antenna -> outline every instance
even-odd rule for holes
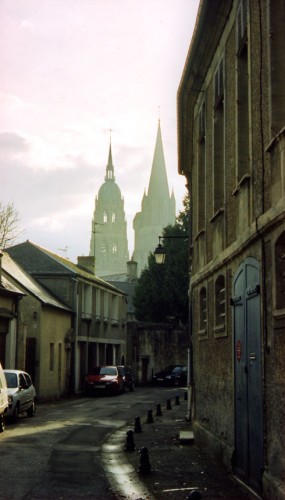
[[[65,253],[65,258],[67,258],[68,260],[67,251],[69,247],[67,246],[64,247],[66,248],[58,248],[58,250],[64,253]]]

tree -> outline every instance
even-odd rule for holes
[[[13,245],[13,244],[22,233],[23,231],[20,226],[20,220],[18,212],[15,208],[13,203],[8,203],[7,205],[3,205],[0,201],[0,249],[4,249],[9,247]]]
[[[183,323],[188,323],[189,306],[188,299],[189,277],[189,262],[188,239],[189,217],[189,197],[187,196],[183,199],[184,210],[179,213],[173,226],[170,225],[163,229],[163,243],[166,253],[166,259],[163,265],[157,265],[153,254],[150,255],[148,261],[148,268],[144,269],[138,281],[135,292],[134,303],[137,319],[142,321],[153,322],[180,321]]]

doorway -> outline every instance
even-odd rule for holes
[[[261,313],[260,306],[260,288],[259,281],[260,277],[259,262],[253,258],[247,258],[239,267],[234,277],[232,304],[234,308],[234,358],[235,380],[235,446],[234,469],[236,474],[247,484],[255,490],[260,490],[263,467],[263,415],[262,392],[262,359],[261,338],[260,317]]]

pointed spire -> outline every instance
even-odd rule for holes
[[[111,180],[115,181],[114,170],[113,162],[112,157],[111,140],[110,141],[109,152],[108,159],[108,163],[106,167],[106,172],[105,181],[110,180]]]
[[[154,154],[151,173],[148,190],[148,196],[158,196],[160,195],[164,197],[166,196],[169,197],[169,189],[165,161],[163,148],[161,131],[160,122],[160,118],[158,122],[158,127]]]

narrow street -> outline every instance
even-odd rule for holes
[[[38,405],[37,413],[34,418],[21,417],[16,424],[8,422],[4,433],[0,435],[0,443],[2,455],[1,466],[1,486],[0,499],[73,498],[100,498],[106,500],[118,498],[118,492],[112,491],[102,456],[104,443],[108,442],[109,435],[126,424],[135,415],[146,416],[149,407],[154,407],[162,397],[166,399],[175,390],[156,388],[139,388],[132,392],[113,397],[76,398],[53,403]]]

